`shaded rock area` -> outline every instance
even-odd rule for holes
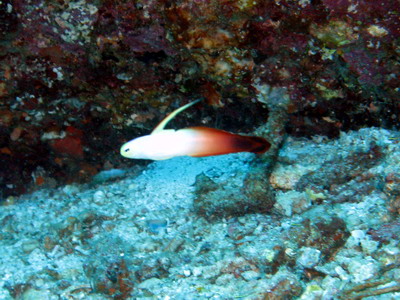
[[[316,170],[302,176],[296,185],[296,189],[303,191],[305,190],[317,192],[319,191],[328,190],[330,194],[336,195],[335,201],[357,202],[363,194],[372,192],[379,188],[382,189],[384,179],[380,176],[374,178],[368,170],[379,164],[383,157],[383,150],[372,141],[371,145],[367,146],[366,151],[356,151],[345,156],[347,157],[336,157],[329,161],[324,162],[321,167]]]
[[[284,89],[277,89],[271,90],[270,86],[262,85],[258,85],[257,87],[259,101],[266,104],[270,112],[268,120],[266,123],[258,127],[255,132],[259,136],[265,136],[271,144],[270,149],[265,153],[261,154],[253,161],[251,165],[245,173],[236,173],[232,174],[228,177],[224,176],[222,180],[213,174],[201,174],[196,177],[195,190],[196,197],[194,201],[195,212],[209,220],[244,215],[250,213],[266,213],[270,212],[275,202],[275,196],[270,183],[269,178],[276,162],[276,158],[278,154],[285,137],[285,129],[288,119],[288,108],[290,101],[287,96]]]
[[[265,162],[249,153],[200,158],[181,157],[152,163],[141,170],[133,167],[105,182],[111,173],[106,173],[102,180],[82,185],[68,185],[55,189],[45,189],[18,197],[9,197],[0,210],[0,246],[3,251],[0,257],[0,299],[11,299],[145,299],[157,297],[173,299],[220,299],[243,298],[251,300],[266,299],[358,299],[370,297],[381,300],[400,297],[400,274],[399,213],[391,206],[398,196],[395,174],[400,174],[400,146],[398,132],[373,127],[341,134],[340,139],[330,140],[318,136],[312,140],[291,137],[284,142],[270,175],[263,177],[257,166],[264,170]],[[326,162],[348,172],[349,178],[335,180]],[[268,204],[253,211],[245,208],[251,200],[258,205]],[[316,181],[318,171],[321,177],[330,176],[334,190],[327,181]],[[364,189],[364,183],[375,184],[375,178],[381,179],[375,189]],[[357,191],[357,199],[342,196]],[[203,189],[204,197],[199,202],[199,188]],[[236,205],[245,211],[233,210]],[[211,204],[212,199],[222,203]]]
[[[44,187],[51,187],[74,182],[87,182],[100,171],[129,166],[133,162],[127,162],[118,156],[118,147],[127,140],[148,133],[168,112],[194,99],[203,98],[203,103],[175,120],[176,128],[201,125],[237,132],[250,133],[268,121],[271,107],[260,101],[258,85],[270,86],[271,92],[284,89],[289,100],[287,132],[296,136],[311,136],[315,134],[337,137],[339,132],[369,126],[398,127],[399,100],[399,35],[398,4],[396,0],[352,2],[335,0],[311,1],[222,1],[163,0],[141,1],[85,1],[5,0],[0,3],[0,157],[0,187],[3,198]]]
[[[268,167],[264,166],[257,168],[251,168],[246,174],[233,174],[224,180],[217,178],[211,178],[204,174],[201,174],[196,177],[194,207],[196,214],[204,217],[209,220],[229,217],[240,216],[250,213],[266,213],[271,210],[275,202],[273,192],[268,179]]]
[[[313,138],[318,143],[314,149],[315,155],[311,157],[302,148],[302,144],[298,142],[298,151],[282,149],[277,165],[270,178],[271,183],[273,187],[279,189],[278,195],[284,195],[288,193],[292,198],[306,196],[313,203],[322,203],[328,200],[336,202],[357,202],[367,195],[379,191],[393,199],[390,201],[393,212],[397,196],[395,180],[393,176],[397,171],[398,159],[393,156],[393,147],[398,141],[397,132],[393,138],[393,145],[389,139],[384,140],[384,136],[371,136],[366,139],[361,138],[359,142],[352,144],[344,132],[336,144],[326,144],[327,140],[321,136]],[[376,172],[382,168],[383,161],[390,161],[384,173]],[[284,202],[287,198],[283,196],[279,209],[283,212]],[[348,143],[346,148],[341,146],[343,142]],[[301,163],[304,158],[305,163]]]

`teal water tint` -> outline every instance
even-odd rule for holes
[[[149,299],[260,299],[280,296],[289,299],[335,299],[374,295],[372,299],[396,299],[399,295],[397,262],[400,250],[397,234],[399,227],[397,193],[400,185],[396,174],[400,174],[398,132],[374,128],[368,128],[344,134],[337,140],[316,137],[312,140],[289,138],[284,143],[267,183],[273,191],[274,203],[270,212],[227,216],[216,211],[211,219],[203,218],[193,207],[199,196],[197,187],[200,176],[210,181],[209,189],[201,192],[214,201],[229,201],[229,195],[234,199],[242,192],[252,171],[258,164],[255,155],[247,153],[205,158],[193,158],[185,157],[152,163],[137,175],[128,170],[123,177],[110,182],[87,185],[70,185],[57,189],[43,190],[17,198],[7,206],[0,207],[0,218],[2,225],[0,244],[2,251],[0,258],[0,299],[56,299],[60,296],[87,299]]]

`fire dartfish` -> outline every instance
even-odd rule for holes
[[[221,130],[205,127],[191,127],[177,130],[171,129],[164,129],[168,122],[172,120],[176,115],[200,101],[196,100],[185,105],[175,110],[171,113],[155,127],[151,134],[136,138],[122,145],[120,152],[122,156],[133,159],[139,159],[162,160],[169,159],[174,157],[183,156],[199,157],[219,155],[241,152],[263,153],[270,148],[270,143],[262,137],[247,136],[236,134]]]

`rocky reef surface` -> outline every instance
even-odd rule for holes
[[[399,43],[400,29],[397,0],[361,1],[339,0],[281,0],[225,1],[209,0],[87,1],[5,0],[0,2],[0,161],[0,190],[3,196],[16,195],[42,187],[49,187],[76,182],[87,182],[101,170],[127,167],[127,163],[118,156],[118,146],[128,139],[149,132],[166,113],[194,99],[204,98],[206,104],[175,121],[177,127],[200,124],[236,132],[249,133],[269,120],[271,108],[258,100],[258,85],[269,86],[271,95],[283,90],[290,101],[286,130],[290,135],[310,137],[314,134],[337,137],[340,131],[354,130],[367,126],[381,126],[388,129],[399,128]]]
[[[258,180],[256,188],[247,179],[254,174],[255,155],[246,153],[204,158],[181,157],[152,163],[148,166],[100,173],[90,184],[73,184],[53,189],[44,189],[18,197],[8,197],[5,205],[0,207],[0,279],[0,299],[238,299],[395,299],[400,297],[400,220],[400,136],[398,132],[377,128],[365,128],[358,131],[350,131],[333,140],[318,135],[312,139],[289,137],[277,155],[277,161],[266,180]],[[266,206],[258,211],[252,211],[252,198],[242,191],[264,192]],[[204,190],[204,182],[211,182],[209,190]]]
[[[399,54],[400,22],[397,0],[363,1],[337,0],[223,0],[74,1],[4,0],[0,5],[0,299],[238,299],[400,299],[400,143],[399,125],[400,105]],[[170,127],[204,126],[264,137],[271,143],[271,149],[261,157],[246,153],[204,158],[183,157],[153,163],[123,159],[118,148],[129,139],[149,133],[166,114],[195,99],[203,100],[171,122]]]

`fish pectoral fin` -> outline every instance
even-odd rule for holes
[[[199,99],[194,101],[193,101],[177,109],[172,112],[165,118],[155,127],[151,133],[152,134],[154,134],[164,130],[164,129],[168,122],[172,120],[176,115],[193,105],[201,101],[201,99]]]

